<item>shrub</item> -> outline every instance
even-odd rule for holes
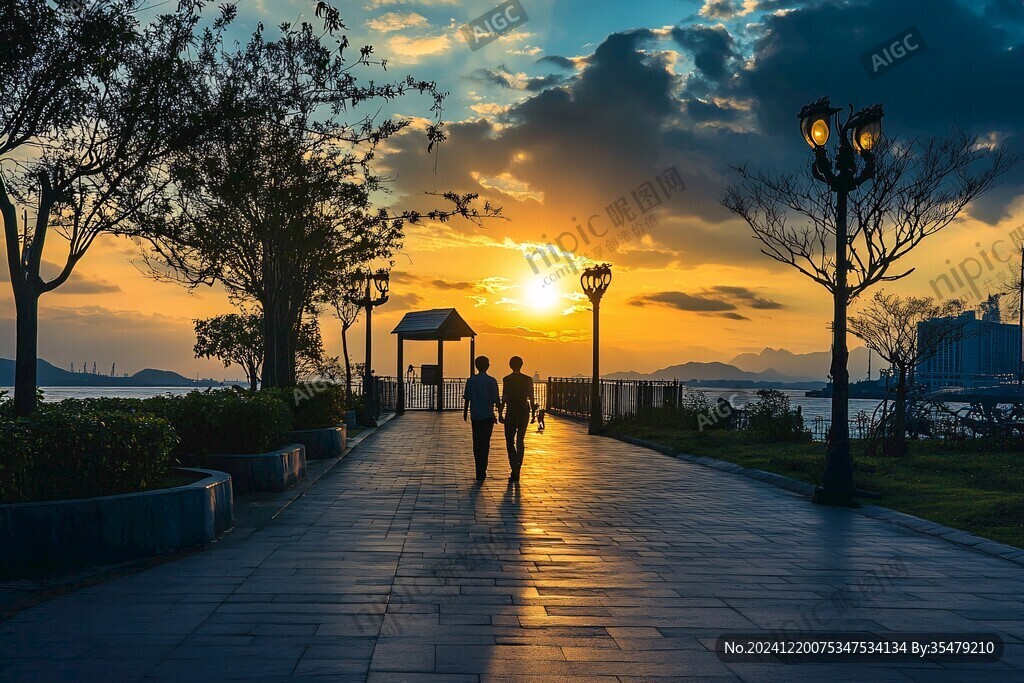
[[[639,409],[634,419],[655,426],[672,427],[688,431],[703,431],[729,428],[734,410],[726,399],[719,399],[714,406],[704,392],[688,390],[678,402],[667,400],[661,406]]]
[[[303,383],[291,390],[281,390],[283,400],[287,401],[294,414],[294,429],[316,429],[334,427],[343,422],[347,411],[351,409],[346,399],[346,390],[344,385],[324,381]]]
[[[64,401],[60,404],[77,404],[97,409],[114,410],[126,413],[157,416],[169,421],[180,439],[174,455],[187,456],[214,453],[261,453],[282,446],[282,433],[292,428],[293,418],[291,410],[278,391],[220,390],[193,391],[183,395],[163,395],[144,399],[122,398],[98,398]]]
[[[790,409],[789,399],[783,392],[772,389],[762,389],[757,391],[758,400],[747,405],[745,409],[748,418],[749,430],[755,438],[771,443],[776,442],[797,442],[808,441],[812,438],[810,432],[804,428],[802,413]]]
[[[162,396],[144,399],[142,410],[162,417],[168,420],[180,438],[180,444],[176,452],[182,455],[200,455],[212,453],[261,453],[280,447],[283,433],[292,428],[293,417],[288,407],[279,397],[268,392],[254,392],[246,390],[210,390],[202,392],[191,392],[182,396]]]
[[[4,459],[0,467],[0,498],[5,502],[21,502],[102,496],[141,490],[151,487],[167,474],[169,457],[177,439],[170,425],[165,420],[147,415],[97,409],[77,401],[67,405],[51,405],[28,418],[0,421],[0,445]]]

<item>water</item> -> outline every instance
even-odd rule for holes
[[[162,395],[182,395],[197,390],[205,390],[205,388],[187,387],[42,387],[44,402],[54,402],[71,398],[77,399],[92,398],[147,398]],[[7,398],[13,396],[13,387],[0,387],[0,391],[7,391]]]
[[[820,417],[826,420],[831,420],[831,398],[807,397],[804,390],[784,389],[779,391],[789,397],[791,409],[801,405],[805,423],[809,423]],[[728,400],[733,407],[743,409],[747,404],[757,400],[756,389],[730,388],[694,388],[695,391],[699,391],[705,394],[713,405],[719,397]],[[878,399],[849,399],[849,414],[851,419],[855,418],[862,411],[870,417],[882,401]]]

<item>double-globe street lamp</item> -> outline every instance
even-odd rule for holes
[[[822,487],[816,489],[814,501],[821,504],[853,506],[855,493],[849,435],[849,386],[847,328],[849,249],[851,239],[847,229],[847,198],[849,193],[874,176],[875,166],[873,150],[881,137],[882,104],[875,104],[853,113],[852,106],[845,122],[840,122],[838,114],[843,109],[831,107],[828,96],[802,108],[798,115],[802,135],[814,151],[812,176],[825,184],[836,194],[835,219],[835,277],[833,293],[834,303],[831,422]],[[834,164],[825,148],[834,127],[839,137]],[[864,160],[858,171],[857,155]]]
[[[599,309],[601,299],[607,290],[612,280],[611,265],[606,263],[585,269],[581,276],[581,285],[584,292],[593,305],[593,371],[590,395],[590,418],[589,433],[594,434],[601,432],[603,424],[603,410],[600,391],[599,356]]]
[[[350,303],[365,308],[366,318],[366,339],[363,383],[364,413],[364,421],[374,425],[379,415],[375,386],[372,371],[372,308],[382,305],[388,301],[390,274],[386,269],[380,269],[374,272],[358,270],[353,274],[348,293],[346,297]]]

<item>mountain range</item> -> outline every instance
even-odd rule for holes
[[[220,386],[220,382],[209,380],[196,381],[171,371],[156,369],[145,369],[127,377],[120,377],[86,373],[74,373],[61,369],[42,359],[37,359],[37,385],[42,386],[59,386],[63,387],[82,386],[133,387],[197,387]],[[13,386],[15,375],[15,361],[8,359],[0,359],[0,386]]]
[[[669,366],[650,373],[631,371],[610,373],[602,376],[608,379],[635,379],[701,381],[733,381],[759,383],[790,384],[822,383],[827,381],[831,359],[831,351],[796,354],[784,349],[766,348],[759,353],[745,353],[735,356],[729,363],[715,362],[690,362]],[[866,376],[869,352],[865,347],[859,347],[851,351],[849,365],[851,380],[859,380]],[[876,372],[882,365],[877,365],[872,369]]]

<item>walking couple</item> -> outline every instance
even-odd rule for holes
[[[474,360],[479,373],[468,379],[464,395],[464,420],[472,419],[473,447],[477,481],[484,481],[486,474],[491,437],[494,424],[503,422],[507,450],[511,472],[509,479],[513,482],[519,481],[525,448],[525,434],[534,417],[537,406],[534,402],[532,378],[522,373],[523,359],[514,355],[509,362],[512,373],[503,378],[500,399],[496,379],[487,374],[490,364],[488,357],[480,356]]]

